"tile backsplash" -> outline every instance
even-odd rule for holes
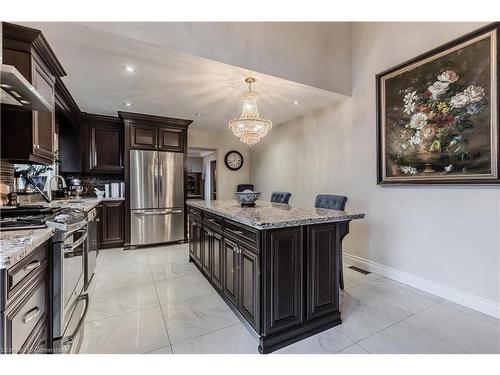
[[[76,174],[63,174],[64,178],[67,179],[67,177],[72,176],[80,179],[83,186],[87,188],[87,193],[83,196],[95,197],[94,188],[98,188],[100,190],[104,191],[105,184],[109,184],[123,181],[123,176],[103,175],[93,176]]]

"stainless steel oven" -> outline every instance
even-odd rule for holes
[[[73,353],[78,351],[82,335],[83,322],[88,308],[88,295],[83,293],[84,287],[84,255],[87,250],[88,223],[86,216],[83,220],[62,226],[57,229],[54,237],[52,257],[52,278],[53,293],[52,297],[53,319],[53,348],[55,353]]]

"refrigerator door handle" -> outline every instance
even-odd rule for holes
[[[183,211],[182,209],[173,209],[171,210],[156,211],[142,212],[134,212],[135,215],[140,217],[141,216],[147,216],[164,215],[180,213],[184,212]]]
[[[159,172],[159,178],[157,179],[159,187],[159,191],[158,194],[159,200],[163,195],[163,182],[162,184],[163,176],[163,161],[158,156]]]

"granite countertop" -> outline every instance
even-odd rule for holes
[[[49,228],[42,228],[40,229],[9,230],[0,232],[0,269],[9,267],[18,262],[31,253],[37,247],[52,237],[55,229]],[[67,207],[80,209],[87,212],[91,210],[101,202],[106,201],[123,201],[125,198],[99,198],[95,198],[67,199],[55,200],[50,203],[33,203],[33,205],[43,205],[47,207]]]
[[[221,201],[223,200],[208,201],[202,200],[187,200],[188,205],[205,211],[210,212],[257,229],[264,229],[279,228],[322,223],[338,222],[347,221],[364,218],[365,214],[352,214],[342,211],[310,207],[298,207],[294,208],[287,204],[274,203],[262,201],[257,201],[255,207],[248,207],[242,208],[236,200]]]
[[[95,207],[101,202],[112,201],[122,201],[126,198],[99,198],[95,197],[89,198],[85,197],[78,200],[74,198],[70,199],[58,199],[54,200],[50,203],[41,202],[36,205],[43,205],[47,207],[67,207],[80,209],[87,212],[91,210]]]
[[[40,229],[30,229],[6,231],[0,232],[0,269],[8,268],[23,259],[39,246],[51,238],[55,230],[51,228],[42,228]]]

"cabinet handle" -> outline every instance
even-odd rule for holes
[[[243,232],[239,230],[235,230],[233,231],[235,234],[242,235],[243,235]]]
[[[41,261],[37,260],[38,261],[34,261],[26,265],[23,269],[23,270],[28,271],[38,267],[41,265]]]
[[[26,313],[23,318],[23,323],[25,324],[27,323],[38,316],[40,313],[40,309],[38,306],[34,308]]]
[[[209,218],[211,219],[208,219],[206,220],[212,223],[216,220]]]

